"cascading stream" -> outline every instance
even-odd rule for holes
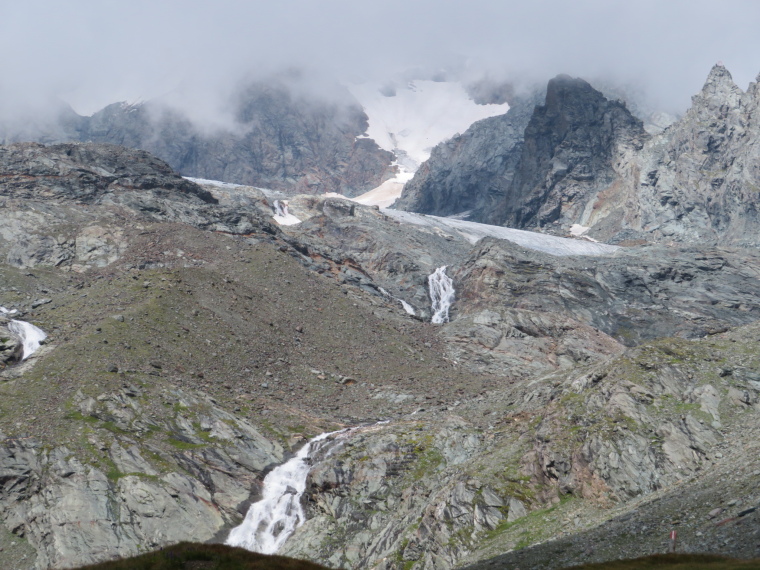
[[[415,308],[404,300],[400,298],[395,297],[386,290],[381,287],[379,287],[380,292],[386,296],[399,302],[402,306],[407,314],[414,316],[416,315]]]
[[[8,328],[12,333],[16,335],[21,339],[23,346],[22,360],[29,358],[33,353],[39,349],[41,343],[47,336],[45,332],[28,322],[17,320],[11,320],[8,324]],[[0,307],[0,313],[5,314],[14,314],[16,310],[10,311],[4,307]]]
[[[434,273],[428,276],[429,292],[432,304],[432,315],[431,322],[437,324],[441,324],[449,321],[449,310],[455,298],[455,292],[452,279],[445,274],[446,266],[443,266],[436,269]]]
[[[288,201],[275,200],[273,203],[273,208],[276,215],[283,217],[287,217],[289,215],[288,206]]]
[[[289,212],[289,205],[287,201],[283,200],[274,200],[273,204],[274,220],[280,225],[294,225],[299,224],[301,220]]]
[[[308,458],[327,443],[327,437],[347,431],[341,430],[322,434],[312,439],[290,460],[272,470],[264,479],[261,500],[251,505],[243,523],[231,530],[226,544],[265,554],[272,554],[278,551],[289,537],[305,520],[305,514],[301,505],[301,498],[306,486],[306,480],[311,467]]]

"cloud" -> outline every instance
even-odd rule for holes
[[[44,106],[51,95],[66,99],[80,112],[90,113],[114,101],[164,98],[213,113],[223,106],[243,79],[270,74],[289,65],[311,69],[310,77],[329,76],[341,79],[381,79],[411,68],[431,70],[445,68],[473,77],[487,73],[496,78],[545,80],[559,72],[584,77],[603,76],[642,87],[664,108],[683,111],[715,62],[722,59],[742,88],[760,71],[760,38],[753,26],[760,20],[760,3],[750,0],[725,0],[719,6],[713,0],[536,0],[532,1],[464,0],[248,0],[129,0],[27,0],[3,3],[0,14],[0,109],[16,111]]]

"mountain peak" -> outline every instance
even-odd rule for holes
[[[713,66],[700,93],[693,98],[695,104],[699,98],[711,100],[716,99],[724,102],[742,94],[742,91],[734,82],[731,74],[725,66],[719,62]]]

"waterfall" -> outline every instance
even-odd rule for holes
[[[272,470],[264,479],[261,500],[251,505],[245,519],[239,526],[232,529],[227,539],[226,544],[265,554],[276,553],[289,537],[305,520],[305,514],[301,505],[301,498],[306,486],[306,481],[310,468],[309,457],[326,443],[326,438],[348,430],[341,430],[336,432],[324,433],[312,439],[290,460]]]
[[[274,216],[273,217],[276,222],[280,225],[294,225],[300,223],[301,220],[289,212],[289,205],[288,201],[282,200],[274,200],[273,205]]]
[[[408,303],[402,299],[398,299],[407,314],[414,316],[416,315],[414,308]]]
[[[378,287],[379,291],[384,295],[393,299],[399,302],[402,306],[406,313],[415,317],[416,313],[414,307],[408,303],[404,300],[400,298],[395,297],[382,287]]]
[[[289,215],[288,206],[288,201],[274,200],[273,205],[275,215],[280,216],[284,218]]]
[[[449,309],[454,300],[455,292],[452,279],[445,274],[446,266],[443,266],[436,269],[434,273],[428,276],[429,292],[432,304],[432,314],[431,323],[440,324],[449,321]]]
[[[40,343],[47,337],[46,333],[37,327],[28,322],[17,320],[11,320],[8,324],[8,329],[22,340],[23,350],[22,360],[26,360],[29,357],[40,347]],[[0,307],[0,313],[5,314],[14,314],[17,310],[9,311],[4,307]]]

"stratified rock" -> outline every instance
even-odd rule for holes
[[[0,147],[0,171],[2,175],[3,197],[37,199],[63,198],[91,203],[100,198],[107,192],[118,192],[124,190],[164,190],[194,196],[207,203],[216,203],[215,199],[199,186],[178,176],[167,164],[146,152],[109,145],[81,144],[65,144],[46,146],[34,143],[21,143]]]

